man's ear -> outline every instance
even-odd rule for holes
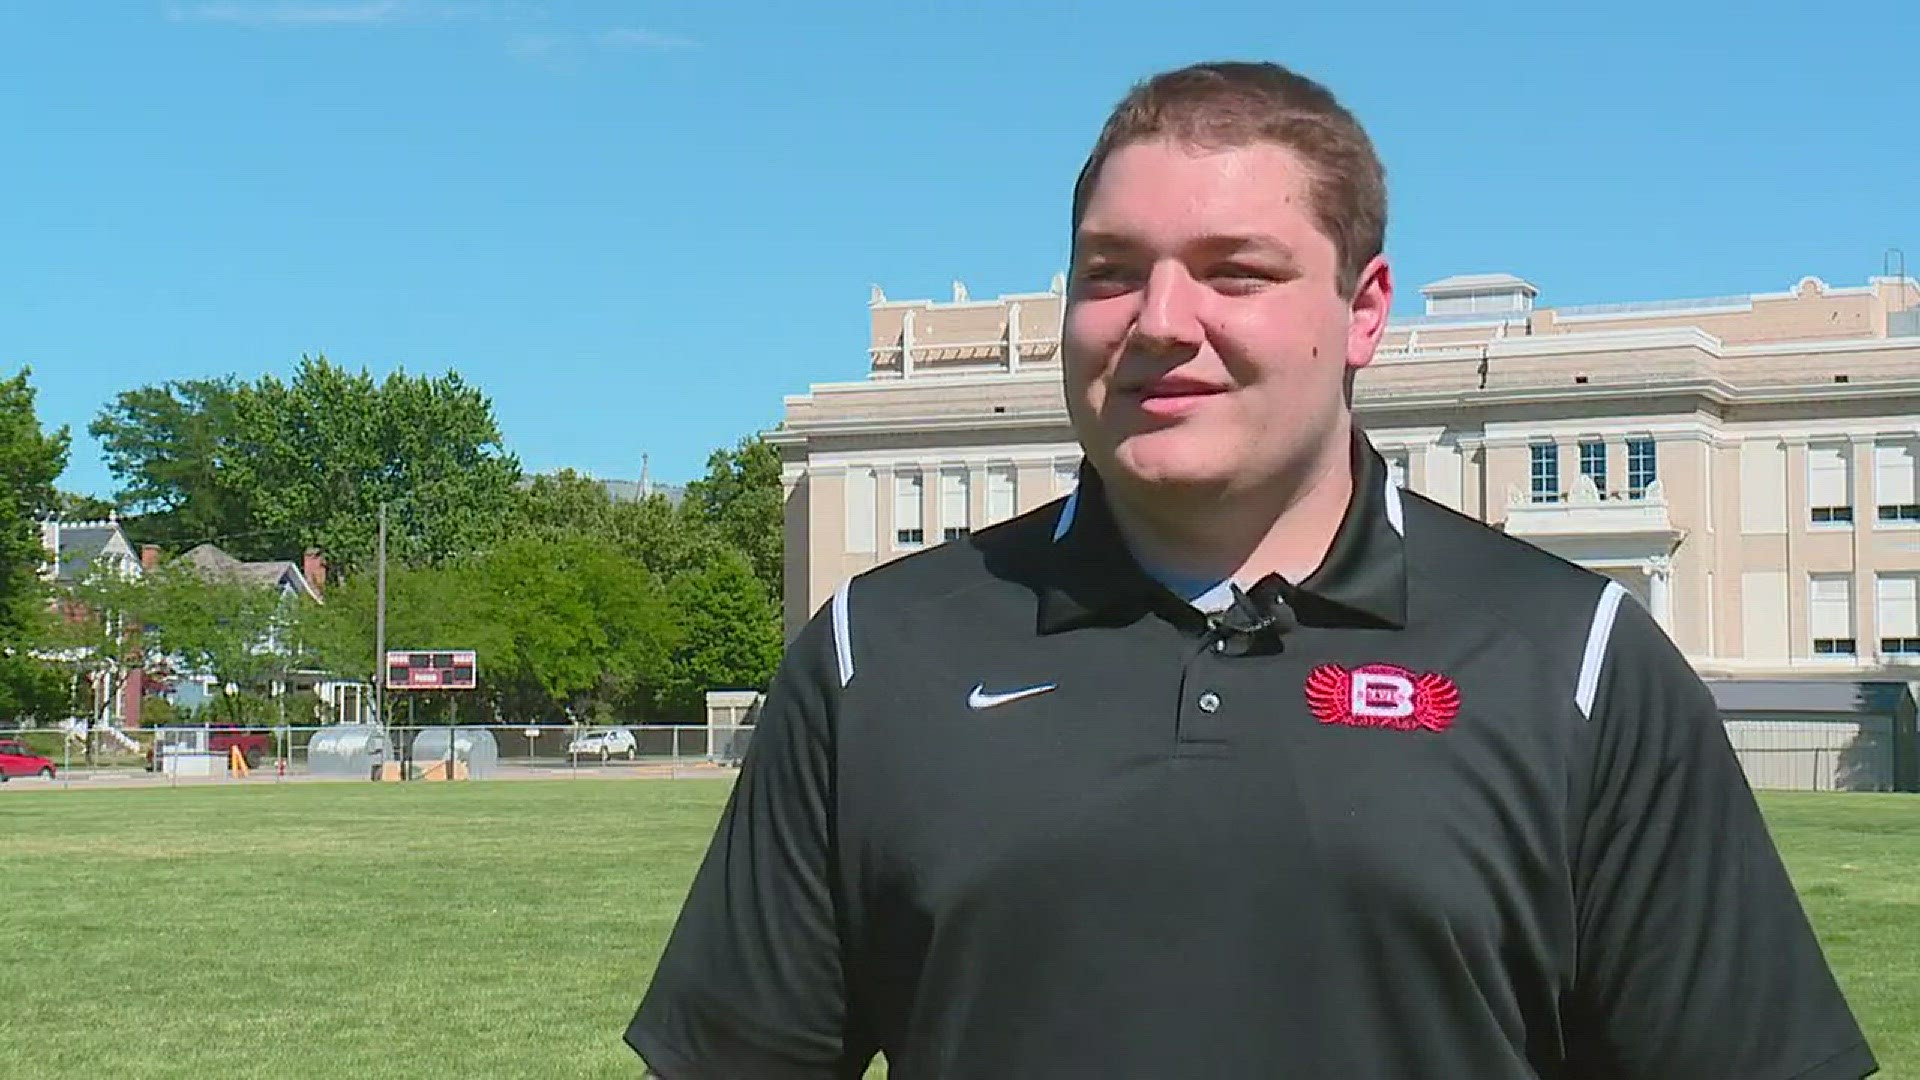
[[[1350,401],[1353,373],[1371,363],[1386,329],[1392,308],[1393,286],[1391,267],[1383,253],[1372,258],[1359,274],[1350,304],[1350,319],[1346,354],[1348,394]]]

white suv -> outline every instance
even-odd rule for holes
[[[623,728],[590,729],[570,742],[566,753],[571,757],[597,755],[603,762],[617,754],[623,754],[631,761],[637,756],[637,740],[632,732]]]

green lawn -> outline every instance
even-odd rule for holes
[[[0,806],[0,1077],[633,1077],[639,1065],[619,1042],[728,787],[719,780],[387,785],[330,784],[87,791],[6,791]],[[1891,1076],[1920,1075],[1920,798],[1858,794],[1770,796],[1765,804],[1841,977]]]

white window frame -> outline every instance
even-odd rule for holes
[[[1920,663],[1920,573],[1910,572],[1877,573],[1875,581],[1876,634],[1881,655],[1904,662]]]
[[[971,533],[971,478],[969,469],[948,467],[940,470],[939,493],[940,527],[942,543],[963,538]]]
[[[1819,529],[1851,529],[1854,524],[1854,485],[1848,444],[1817,443],[1808,445],[1806,469],[1807,499],[1810,526]],[[1837,501],[1819,491],[1821,477],[1838,473],[1841,490]],[[1837,461],[1837,467],[1823,467],[1827,461]]]
[[[1560,448],[1557,443],[1534,442],[1529,444],[1529,501],[1535,504],[1555,504],[1563,501],[1564,495],[1559,473]]]
[[[919,548],[925,545],[925,499],[924,474],[918,467],[895,470],[893,487],[894,527],[894,549],[901,550]]]
[[[1626,440],[1626,480],[1629,499],[1640,499],[1645,497],[1646,489],[1659,480],[1657,442],[1650,436],[1636,436]],[[1644,461],[1645,466],[1643,474],[1636,474],[1636,461]],[[1643,449],[1644,453],[1635,453]]]
[[[1857,614],[1852,575],[1844,573],[1818,573],[1809,575],[1807,599],[1808,607],[1808,630],[1814,656],[1854,657],[1859,654],[1857,636]],[[1829,609],[1842,605],[1842,615],[1836,620],[1823,617],[1823,609]],[[1831,632],[1844,630],[1844,634]],[[1830,632],[1822,635],[1822,629]]]
[[[1874,447],[1874,524],[1876,528],[1920,528],[1920,475],[1920,447],[1914,440],[1889,440],[1876,443]]]

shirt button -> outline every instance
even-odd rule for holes
[[[1210,714],[1217,712],[1221,703],[1220,695],[1212,691],[1206,691],[1199,696],[1197,704],[1201,711]]]

